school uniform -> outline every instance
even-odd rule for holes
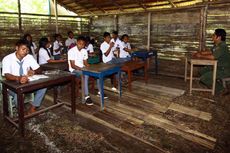
[[[65,41],[65,45],[69,50],[72,45],[73,47],[73,43],[75,45],[77,40],[74,38],[72,38],[72,39],[68,37],[69,38]]]
[[[112,49],[110,52],[106,57],[105,54],[108,49],[109,49],[110,45],[110,44],[105,41],[101,44],[100,49],[102,52],[102,57],[103,63],[107,63],[111,61],[112,61],[113,58],[115,58]]]
[[[120,55],[119,56],[122,60],[127,61],[131,60],[131,56],[130,56],[129,52],[125,51],[125,48],[130,49],[131,49],[130,43],[126,42],[128,43],[122,42],[121,41],[120,51]]]
[[[35,58],[33,59],[37,60],[37,55],[35,49],[36,51],[37,47],[35,43],[33,41],[31,47],[30,45],[31,55]]]
[[[40,47],[39,52],[38,56],[39,54],[38,61],[39,65],[45,64],[48,63],[48,60],[53,59],[53,58],[49,49],[47,47],[47,50],[43,48],[41,48]]]
[[[93,53],[94,51],[93,45],[91,44],[90,44],[84,49],[86,49],[88,53]]]
[[[59,42],[56,40],[53,44],[53,55],[55,60],[57,60],[61,59],[61,51],[60,50],[57,52],[54,51],[56,50],[63,46],[64,45],[60,42]]]
[[[2,76],[5,76],[5,74],[11,74],[15,76],[20,76],[27,75],[27,74],[30,69],[35,70],[39,68],[40,67],[32,55],[27,55],[20,61],[16,56],[16,52],[15,52],[13,53],[12,53],[3,58],[2,65]],[[36,91],[34,100],[32,103],[33,106],[38,107],[39,107],[45,94],[46,90],[46,87],[45,89],[41,89]],[[15,92],[9,91],[10,94],[14,97],[14,101],[17,106],[17,96]]]
[[[71,48],[68,52],[68,57],[69,71],[75,74],[77,76],[75,77],[80,77],[82,75],[82,71],[80,70],[76,70],[71,67],[70,60],[73,60],[75,65],[81,68],[85,67],[84,63],[83,61],[88,59],[88,54],[86,49],[81,49],[80,52],[76,45],[75,47]],[[88,96],[89,95],[88,86],[88,82],[89,76],[85,75],[84,84],[84,88],[85,96]],[[98,86],[99,88],[99,81],[97,81]]]
[[[122,43],[120,39],[118,38],[115,40],[113,37],[110,42],[113,42],[114,44],[113,48],[112,46],[112,51],[115,51],[116,49],[120,49],[121,45],[121,43]]]

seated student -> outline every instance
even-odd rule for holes
[[[55,40],[53,44],[53,52],[54,60],[60,60],[61,58],[61,53],[64,47],[62,43],[62,36],[59,34],[55,34],[54,36]]]
[[[118,37],[118,32],[117,31],[113,31],[112,33],[112,37],[111,42],[115,43],[114,44],[113,49],[112,47],[112,51],[117,58],[119,58],[119,54],[121,45],[121,41]]]
[[[125,61],[130,61],[131,59],[131,58],[130,54],[132,50],[129,42],[129,36],[127,34],[123,34],[125,35],[122,35],[121,39],[122,41],[120,45],[120,52],[119,57]]]
[[[212,39],[214,43],[214,45],[211,49],[211,51],[204,51],[193,54],[193,57],[197,58],[208,59],[214,59],[218,61],[217,64],[217,71],[216,76],[217,80],[221,80],[226,77],[229,77],[230,75],[230,54],[228,48],[228,47],[225,41],[226,39],[226,33],[224,29],[216,29],[213,35],[212,34]],[[200,72],[201,76],[200,81],[208,87],[211,87],[212,85],[213,70],[212,69],[210,66],[205,66]],[[216,92],[221,94],[225,92],[222,84],[221,81],[216,81]]]
[[[89,42],[91,41],[89,36],[84,37],[86,38],[86,42],[85,49],[87,50],[88,54],[88,56],[95,56],[93,45]]]
[[[54,60],[52,56],[49,48],[51,47],[51,44],[49,40],[47,39],[49,38],[44,37],[40,39],[39,42],[39,48],[37,60],[39,64],[40,65],[48,63],[53,63],[64,62],[67,60]]]
[[[65,42],[65,46],[67,47],[67,51],[68,50],[75,46],[76,44],[76,39],[74,37],[74,33],[71,31],[70,31],[66,34],[68,34],[68,37],[66,41]]]
[[[83,74],[82,73],[81,69],[84,67],[88,67],[89,65],[87,61],[88,57],[88,54],[85,48],[85,37],[81,36],[80,35],[77,39],[77,42],[75,47],[71,48],[68,52],[68,57],[69,71],[75,74],[77,76],[75,77],[79,77]],[[86,105],[93,105],[93,101],[91,99],[89,95],[88,86],[88,82],[89,76],[86,75],[85,78],[84,86],[85,100]],[[99,85],[99,80],[97,80],[98,89],[100,90]]]
[[[29,47],[30,45],[29,50],[29,54],[30,54],[35,58],[33,59],[37,60],[37,47],[35,43],[33,42],[32,37],[29,33],[28,33],[24,35],[23,38],[23,39],[28,41],[29,43]]]
[[[28,44],[28,41],[21,39],[23,40],[19,40],[16,44],[16,50],[15,52],[10,54],[5,57],[4,58],[2,62],[3,67],[2,68],[2,75],[8,80],[16,81],[22,84],[27,83],[28,81],[28,76],[31,76],[38,72],[39,72],[39,67],[40,67],[32,55],[28,54],[29,50],[30,44]],[[46,88],[38,90],[35,93],[35,97],[30,109],[29,108],[29,113],[32,113],[36,111],[36,108],[40,106],[43,98],[46,92]],[[14,101],[17,106],[17,96],[15,92],[9,91],[10,94],[14,97]]]

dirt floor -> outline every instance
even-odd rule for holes
[[[2,115],[0,117],[0,153],[31,153],[35,152],[68,153],[154,153],[162,152],[181,153],[228,153],[230,149],[230,95],[221,96],[217,95],[213,97],[210,93],[202,92],[195,92],[191,95],[188,94],[188,84],[181,78],[163,76],[150,74],[147,86],[142,81],[136,80],[133,84],[131,92],[127,91],[126,85],[123,86],[123,94],[120,102],[118,101],[117,94],[107,90],[104,92],[110,97],[105,102],[105,110],[101,112],[99,99],[95,94],[91,96],[95,103],[92,107],[81,103],[79,97],[77,100],[77,115],[72,115],[69,106],[64,106],[42,114],[36,117],[26,121],[26,133],[24,139],[20,136],[18,130],[9,123],[4,121]],[[66,87],[62,87],[59,96],[59,100],[63,102],[70,102],[69,93]],[[51,90],[41,106],[44,108],[52,103],[50,99],[52,96]],[[161,86],[163,90],[168,90],[172,93],[165,93],[160,90]],[[198,82],[195,86],[200,86]],[[163,87],[171,87],[166,89]]]

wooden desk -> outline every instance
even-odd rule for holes
[[[124,63],[124,64],[121,69],[128,74],[128,88],[130,92],[131,90],[132,75],[132,71],[137,70],[143,68],[144,70],[144,77],[146,84],[148,79],[147,74],[147,63],[143,61],[131,61]]]
[[[212,92],[212,95],[216,94],[215,93],[216,78],[217,64],[217,60],[213,60],[199,59],[195,59],[187,58],[186,56],[185,63],[185,74],[184,78],[186,82],[187,80],[187,70],[188,64],[189,62],[191,66],[190,69],[190,80],[189,93],[191,94],[193,90],[200,91],[207,91]],[[194,65],[202,65],[206,66],[209,65],[213,66],[213,80],[212,89],[195,88],[192,87],[192,83],[194,78],[193,77],[193,69]]]
[[[140,58],[144,61],[145,61],[149,62],[147,64],[150,62],[148,61],[150,57],[154,56],[155,58],[155,74],[158,74],[158,55],[156,50],[153,50],[149,51],[145,50],[143,51],[136,51],[131,54],[132,59],[133,57],[137,57]],[[148,64],[147,67],[149,67]]]
[[[55,69],[64,71],[68,71],[68,62],[66,61],[67,62],[55,63],[49,63],[41,65],[40,66],[42,70],[51,70]]]
[[[84,75],[86,75],[94,77],[99,78],[100,85],[101,97],[100,95],[101,107],[102,111],[104,108],[104,87],[103,89],[104,83],[104,77],[111,75],[115,73],[118,73],[118,88],[119,100],[121,96],[121,82],[120,65],[112,64],[98,63],[100,64],[95,64],[91,65],[88,67],[84,67],[82,70],[82,101],[85,102],[84,96],[85,98],[84,91]]]
[[[25,84],[20,84],[14,81],[10,81],[6,80],[2,81],[2,85],[3,89],[2,88],[3,98],[3,112],[4,118],[10,122],[17,127],[18,127],[20,132],[23,137],[24,135],[24,123],[25,119],[27,119],[44,112],[50,109],[52,109],[63,105],[65,103],[57,103],[57,95],[54,95],[54,105],[51,106],[42,110],[36,112],[32,114],[24,116],[24,98],[23,94],[35,91],[39,89],[55,86],[66,83],[70,83],[71,85],[71,109],[73,114],[77,113],[76,112],[75,95],[75,76],[70,74],[70,73],[62,71],[60,71],[59,74],[52,74],[46,75],[50,77],[48,78],[40,79],[38,80],[29,82]],[[18,119],[13,119],[9,117],[8,106],[8,93],[7,89],[9,89],[16,93],[17,93],[18,113]]]

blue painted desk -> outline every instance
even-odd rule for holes
[[[104,107],[104,77],[111,75],[115,73],[118,73],[118,91],[119,99],[120,101],[121,93],[121,67],[120,65],[112,64],[98,63],[100,64],[95,64],[91,65],[88,67],[84,67],[82,70],[82,101],[85,102],[84,96],[85,98],[84,91],[84,76],[86,75],[94,77],[99,78],[100,86],[101,95],[100,99],[101,103],[101,108],[103,111]]]
[[[155,74],[158,74],[158,56],[157,58],[158,55],[156,50],[146,51],[148,50],[145,50],[141,51],[136,51],[131,54],[132,59],[133,57],[137,57],[140,58],[144,61],[145,61],[149,58],[153,56],[155,57]]]

